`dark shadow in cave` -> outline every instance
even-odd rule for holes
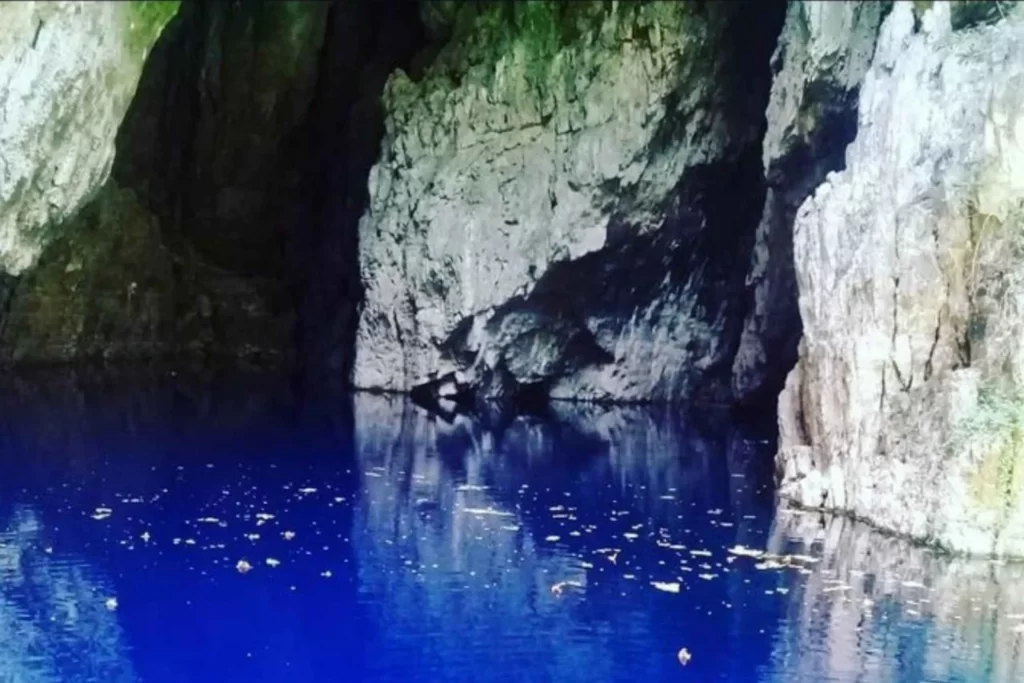
[[[326,372],[348,379],[360,291],[357,224],[367,202],[367,176],[378,155],[384,116],[379,99],[389,75],[399,67],[416,74],[411,65],[429,41],[415,0],[308,3],[186,1],[150,52],[135,96],[118,134],[113,179],[122,187],[134,190],[160,221],[161,242],[175,255],[176,289],[176,349],[193,341],[184,321],[197,317],[194,291],[202,291],[218,348],[246,357],[265,346],[315,379]]]

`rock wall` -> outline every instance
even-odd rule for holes
[[[843,169],[845,148],[855,137],[859,88],[873,55],[879,27],[890,2],[823,2],[819,0],[800,0],[788,4],[786,20],[772,59],[772,88],[766,116],[768,124],[763,145],[766,195],[747,281],[749,301],[740,346],[734,362],[732,384],[735,398],[748,403],[774,402],[796,360],[801,327],[798,306],[792,242],[793,221],[800,205],[825,179],[828,172]]]
[[[874,58],[861,88],[857,138],[847,150],[845,171],[833,173],[799,209],[794,229],[794,253],[804,334],[799,359],[779,400],[780,447],[777,460],[781,494],[804,505],[848,511],[888,529],[955,550],[983,554],[1024,555],[1024,392],[1024,348],[1019,341],[1024,330],[1024,232],[1024,175],[1020,167],[1024,93],[1024,22],[1017,7],[1000,8],[995,25],[965,21],[966,8],[937,2],[922,13],[920,3],[897,2],[884,23]]]
[[[358,293],[358,270],[353,235],[365,202],[366,176],[376,153],[382,118],[375,105],[387,74],[418,50],[423,41],[415,3],[233,2],[199,1],[187,3],[154,47],[117,137],[111,179],[79,213],[48,228],[59,236],[20,278],[0,278],[0,360],[17,363],[182,355],[235,356],[280,361],[301,360],[318,369],[330,358],[339,374],[347,373]]]
[[[0,271],[15,276],[31,266],[58,231],[56,227],[69,217],[101,186],[110,172],[114,156],[114,137],[136,88],[147,52],[178,7],[178,2],[109,3],[59,2],[29,3],[13,2],[0,5],[0,148],[4,149],[0,166]]]
[[[449,25],[452,37],[419,82],[399,72],[389,80],[384,97],[387,130],[379,162],[370,173],[370,205],[359,226],[359,253],[366,298],[356,338],[354,382],[358,387],[408,390],[424,380],[458,368],[487,393],[501,393],[514,384],[542,384],[551,395],[593,399],[666,400],[727,394],[742,305],[742,283],[761,200],[758,158],[768,80],[767,63],[783,16],[781,3],[572,3],[468,4],[429,20]]]

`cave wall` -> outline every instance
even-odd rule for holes
[[[23,277],[6,279],[0,287],[5,303],[0,330],[0,360],[19,363],[163,356],[241,357],[276,362],[351,356],[342,350],[359,295],[354,245],[349,238],[364,202],[366,173],[375,156],[380,118],[374,106],[387,73],[419,45],[417,7],[413,3],[213,2],[186,2],[153,49],[117,137],[111,177],[82,210],[59,224],[56,238]],[[403,23],[402,9],[413,21]]]
[[[111,176],[86,207],[60,225],[59,238],[43,251],[38,264],[15,283],[0,337],[0,359],[20,363],[198,354],[280,359],[291,353],[292,307],[283,279],[283,233],[294,221],[289,212],[298,194],[300,158],[294,153],[315,85],[328,6],[321,3],[241,3],[185,2],[148,57],[137,92],[118,131]]]
[[[743,315],[743,281],[761,201],[760,143],[770,80],[767,64],[785,13],[783,3],[664,3],[466,4],[433,21],[448,21],[453,36],[417,81],[396,71],[383,93],[387,132],[369,181],[370,203],[359,228],[359,259],[366,296],[356,338],[353,383],[362,388],[406,390],[455,369],[485,393],[502,393],[510,384],[541,383],[552,396],[620,400],[677,400],[696,397],[728,398],[730,369]]]
[[[796,363],[801,330],[792,242],[793,223],[798,207],[824,181],[827,174],[844,168],[846,148],[856,134],[859,88],[873,55],[881,21],[892,3],[826,2],[806,0],[788,4],[785,23],[772,59],[772,83],[762,155],[767,188],[747,278],[748,302],[741,341],[733,365],[732,390],[737,401],[750,404],[772,404],[782,389],[787,373]]]
[[[847,148],[845,169],[830,176],[799,209],[794,226],[793,243],[803,334],[798,361],[779,400],[780,444],[777,463],[781,495],[804,505],[852,513],[892,531],[958,551],[987,555],[1024,555],[1024,404],[1023,301],[1021,227],[1024,189],[1019,136],[1024,88],[1024,19],[1018,6],[959,4],[897,2],[884,22],[876,51],[861,87],[856,140]]]
[[[6,280],[32,266],[43,249],[60,233],[60,225],[76,212],[103,183],[109,174],[114,156],[114,137],[136,88],[148,50],[178,7],[178,2],[101,3],[60,2],[32,3],[11,2],[0,5],[0,174],[0,271]]]

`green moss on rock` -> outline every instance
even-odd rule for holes
[[[125,33],[126,37],[127,47],[132,54],[145,54],[157,39],[163,29],[177,13],[180,6],[180,0],[143,0],[124,3],[125,16],[128,29]]]

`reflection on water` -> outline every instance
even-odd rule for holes
[[[137,680],[123,640],[123,632],[115,614],[106,606],[111,584],[79,557],[54,555],[36,515],[31,508],[17,506],[0,534],[0,680],[30,683],[58,683],[77,679],[84,671],[93,680],[126,683]]]
[[[881,535],[865,525],[846,519],[803,513],[779,513],[768,548],[781,552],[805,552],[824,558],[814,573],[806,577],[791,596],[787,625],[779,631],[773,665],[779,669],[798,672],[805,680],[898,682],[903,681],[1024,681],[1024,565],[949,558],[896,538]]]
[[[542,419],[495,414],[444,422],[395,397],[297,394],[287,382],[256,373],[207,376],[135,371],[118,375],[47,374],[28,379],[6,378],[0,393],[0,671],[0,681],[218,681],[620,681],[995,682],[1024,680],[1024,567],[941,557],[844,520],[774,512],[770,479],[771,430],[715,414],[653,409],[558,405]],[[684,667],[676,656],[682,647],[693,656]]]

